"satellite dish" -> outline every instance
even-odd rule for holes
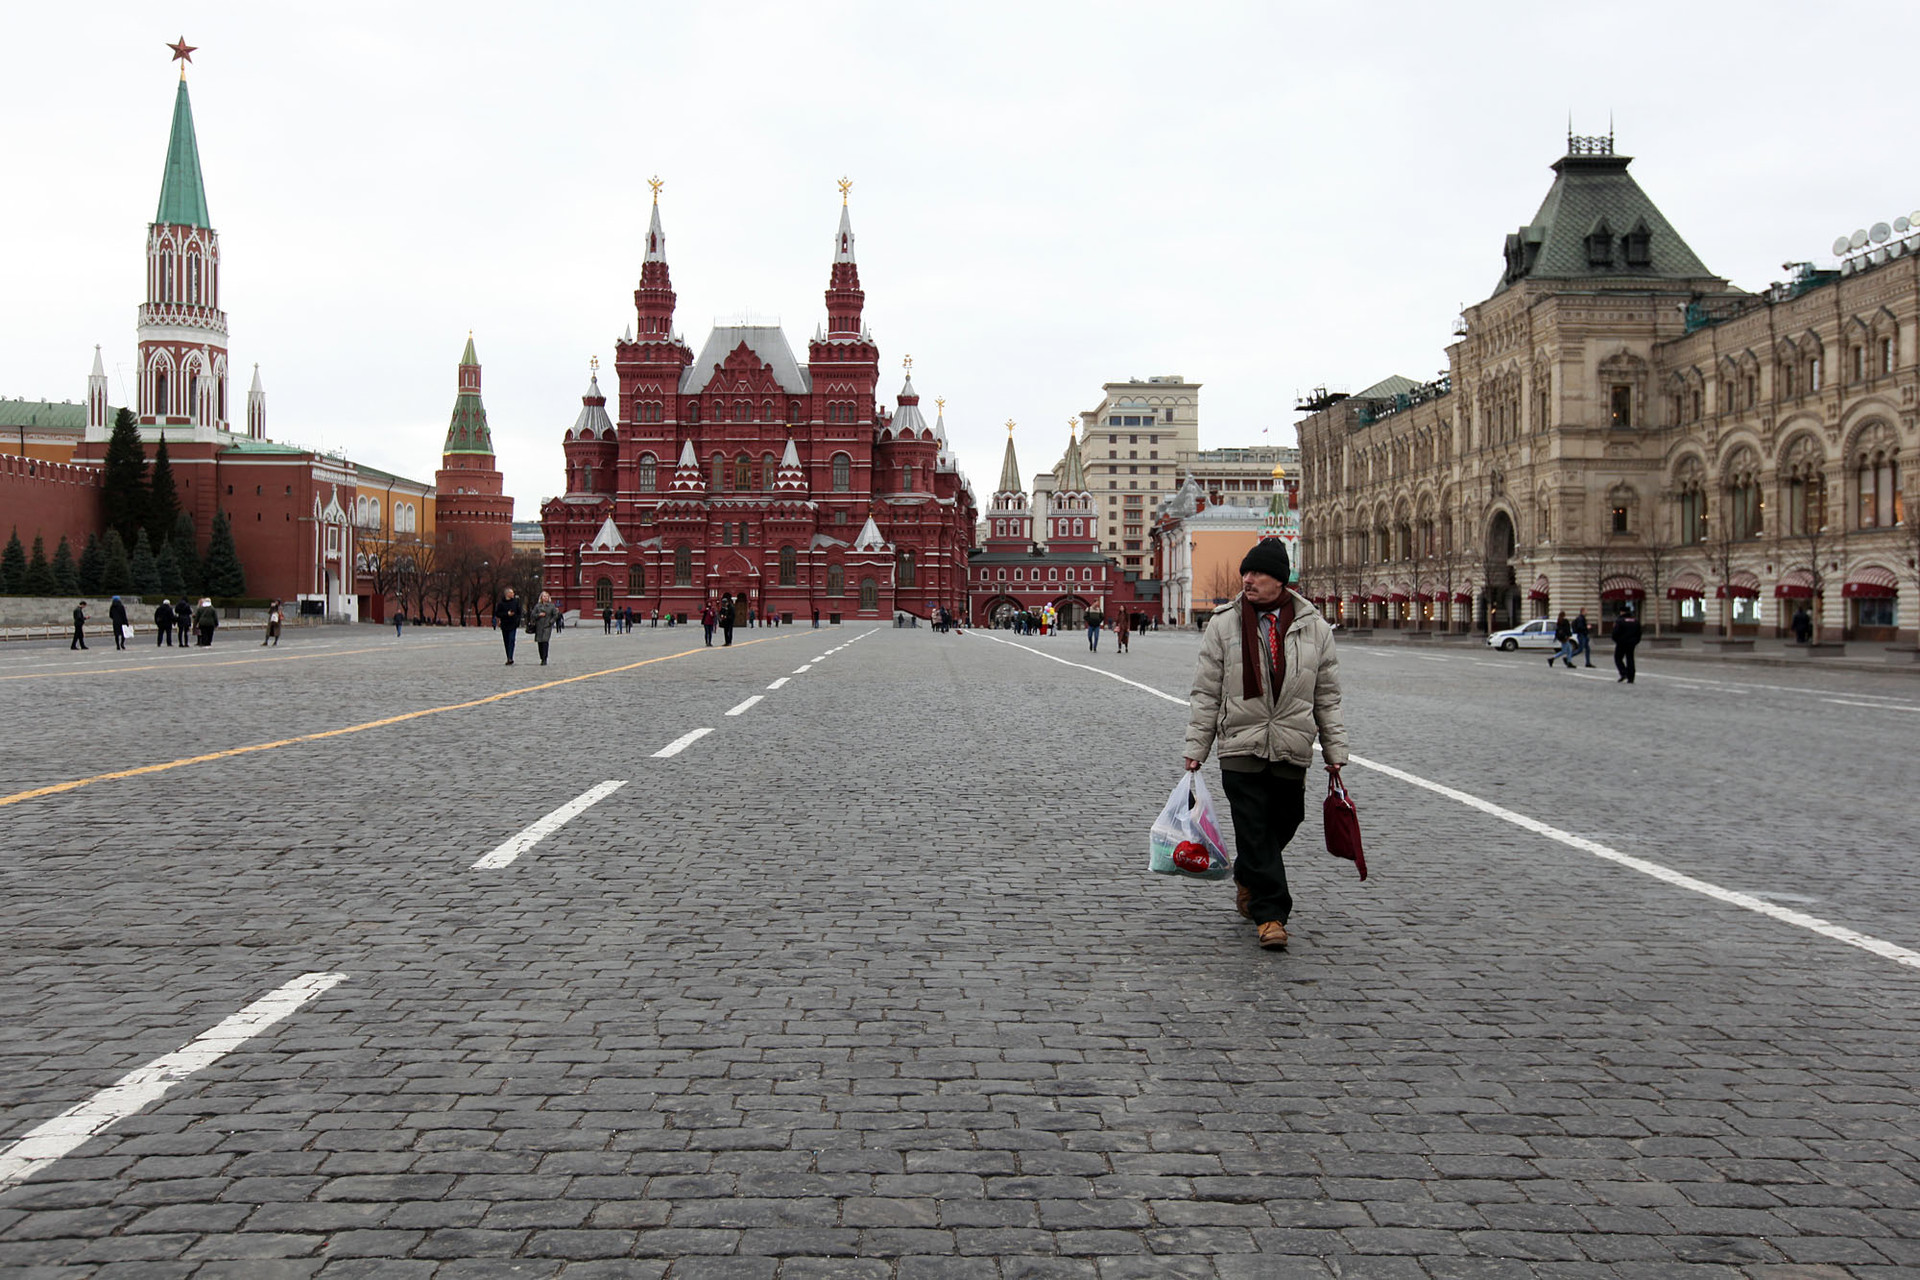
[[[1869,238],[1869,232],[1865,229],[1857,229],[1849,239],[1849,249],[1858,249],[1865,246]]]
[[[1891,229],[1886,222],[1877,222],[1872,227],[1869,234],[1873,244],[1883,244],[1891,234]]]
[[[1833,242],[1832,252],[1836,257],[1842,256],[1848,252],[1851,246],[1850,238],[1843,234]]]
[[[1895,218],[1892,225],[1894,232],[1903,234],[1911,228],[1911,221],[1905,216],[1900,216]]]

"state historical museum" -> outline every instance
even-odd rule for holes
[[[616,345],[617,398],[610,411],[596,372],[565,442],[567,493],[544,502],[545,584],[563,608],[594,612],[609,607],[687,617],[728,591],[747,608],[793,620],[889,619],[897,610],[925,617],[940,607],[964,617],[968,552],[976,522],[976,500],[947,444],[943,419],[927,425],[909,376],[892,411],[878,403],[879,351],[862,322],[863,305],[849,216],[843,201],[826,298],[827,318],[800,365],[778,325],[744,324],[714,327],[697,357],[672,327],[676,299],[666,257],[656,189],[635,307],[637,327]]]

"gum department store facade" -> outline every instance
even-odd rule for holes
[[[1465,630],[1583,608],[1610,623],[1625,602],[1639,603],[1650,628],[1786,634],[1796,608],[1809,606],[1827,639],[1912,640],[1915,616],[1898,598],[1914,588],[1920,536],[1907,514],[1902,481],[1920,462],[1915,416],[1920,357],[1920,228],[1899,220],[1856,235],[1838,272],[1800,264],[1792,281],[1749,295],[1710,273],[1632,178],[1609,138],[1572,138],[1538,214],[1506,241],[1506,267],[1492,297],[1466,310],[1438,382],[1390,379],[1350,398],[1319,393],[1301,406],[1303,580],[1323,607],[1354,625]]]

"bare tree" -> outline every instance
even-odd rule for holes
[[[372,595],[383,602],[391,596],[397,596],[400,575],[396,536],[392,531],[390,521],[386,524],[355,522],[348,527],[355,569],[356,587],[363,581],[367,584]]]
[[[1410,548],[1410,557],[1406,562],[1412,618],[1414,630],[1422,630],[1425,619],[1420,600],[1424,586],[1430,581],[1431,569],[1429,557],[1423,554],[1417,544]]]
[[[1226,562],[1215,562],[1207,571],[1201,592],[1210,599],[1207,607],[1211,609],[1227,602],[1240,591],[1240,578]]]
[[[1447,606],[1447,617],[1449,621],[1449,631],[1457,630],[1456,605],[1454,598],[1462,587],[1471,585],[1468,573],[1470,562],[1449,549],[1433,557],[1431,578],[1437,596],[1444,596]]]
[[[1720,634],[1723,638],[1731,637],[1734,590],[1732,579],[1734,561],[1743,545],[1741,540],[1734,538],[1730,520],[1717,518],[1712,521],[1710,534],[1699,546],[1719,584],[1720,611],[1721,615]]]
[[[1816,525],[1810,517],[1804,532],[1787,539],[1806,555],[1812,595],[1809,607],[1812,615],[1814,642],[1820,642],[1824,635],[1824,590],[1826,579],[1826,558],[1834,555],[1844,540],[1843,532],[1823,524]]]
[[[1640,546],[1640,562],[1645,571],[1645,584],[1654,614],[1654,635],[1662,635],[1666,610],[1664,593],[1665,585],[1673,574],[1676,550],[1673,546],[1649,537]]]

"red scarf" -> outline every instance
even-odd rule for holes
[[[1243,684],[1243,698],[1252,699],[1262,696],[1258,634],[1260,612],[1243,598],[1241,613]],[[1294,610],[1290,594],[1284,594],[1274,613],[1274,621],[1270,634],[1269,648],[1274,674],[1275,695],[1283,684],[1286,669],[1282,638],[1293,622]]]

